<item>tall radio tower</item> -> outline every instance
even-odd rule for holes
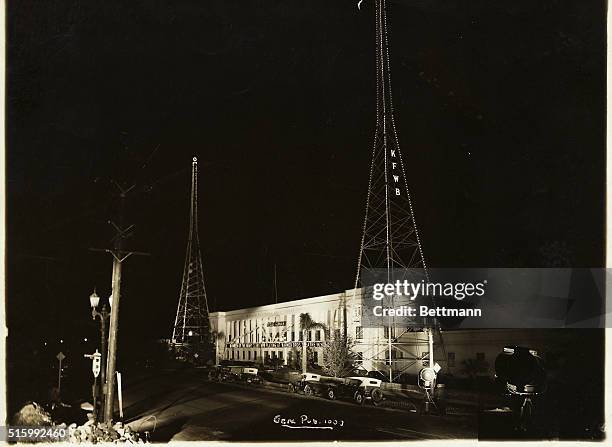
[[[394,116],[387,25],[386,0],[375,0],[376,42],[376,121],[365,216],[355,283],[355,290],[360,286],[365,287],[363,274],[375,269],[378,273],[386,271],[386,281],[391,282],[398,279],[394,274],[403,272],[407,269],[416,269],[424,279],[428,279],[427,268],[415,220],[411,197],[409,192],[405,166],[402,158]],[[401,335],[396,331],[394,318],[390,318],[384,324],[386,333],[375,337],[380,341],[371,346],[367,356],[373,365],[387,365],[390,380],[393,381],[393,364],[396,350],[404,350],[397,341]],[[405,359],[408,352],[404,351],[401,356]]]
[[[180,345],[206,341],[210,338],[209,321],[209,311],[205,289],[198,231],[197,168],[197,158],[193,157],[192,166],[192,177],[191,190],[190,223],[188,241],[182,283],[175,321],[172,338],[172,345]]]

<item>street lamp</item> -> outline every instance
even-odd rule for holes
[[[95,309],[99,305],[100,297],[99,297],[94,288],[94,292],[90,295],[90,303],[92,308]]]
[[[90,296],[90,303],[92,310],[92,319],[95,320],[98,316],[100,320],[100,333],[101,339],[100,343],[101,357],[100,385],[101,391],[100,404],[100,408],[104,408],[103,403],[104,396],[106,393],[105,387],[106,381],[106,357],[107,353],[106,322],[110,316],[110,312],[105,302],[99,311],[97,310],[100,303],[100,299],[95,290]],[[94,416],[97,420],[97,412],[96,403],[94,402]],[[94,383],[94,400],[97,393],[97,387]]]

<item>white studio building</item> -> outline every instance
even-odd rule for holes
[[[400,374],[415,374],[430,361],[427,332],[421,331],[409,331],[398,324],[392,327],[390,344],[388,326],[370,328],[361,326],[361,289],[351,289],[340,293],[223,312],[210,313],[211,330],[217,333],[216,346],[216,360],[247,361],[258,363],[268,363],[272,361],[286,365],[295,362],[302,349],[300,314],[308,313],[312,321],[323,324],[332,332],[346,330],[348,335],[356,342],[354,349],[358,357],[359,367],[368,371],[377,370],[389,377],[390,369],[394,380]],[[482,366],[478,374],[492,376],[494,372],[494,361],[505,345],[522,345],[543,351],[550,346],[552,337],[550,331],[526,329],[476,329],[446,331],[436,334],[434,341],[434,362],[439,363],[443,373],[464,376],[470,373],[463,362],[472,359]],[[321,365],[326,334],[323,329],[313,329],[306,332],[306,344],[312,352],[314,363]],[[391,352],[391,364],[389,364],[389,352]]]

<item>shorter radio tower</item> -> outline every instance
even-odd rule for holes
[[[178,346],[204,342],[210,338],[208,304],[205,289],[201,255],[198,232],[197,171],[197,158],[193,157],[192,166],[191,202],[190,211],[190,225],[182,283],[172,338],[172,345]]]

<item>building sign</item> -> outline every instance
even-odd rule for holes
[[[267,323],[267,327],[271,327],[286,326],[286,322],[284,321],[277,321],[273,322],[269,322]]]
[[[252,343],[227,343],[226,346],[228,348],[302,348],[302,342],[295,341],[297,342],[274,342]],[[309,347],[322,347],[324,342],[320,341],[307,341],[306,344]]]

